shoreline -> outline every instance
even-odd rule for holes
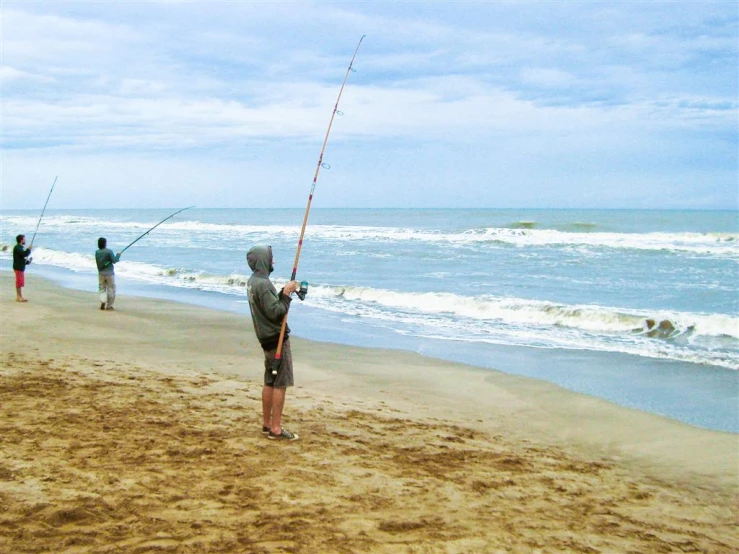
[[[145,484],[137,510],[181,531],[158,539],[178,552],[213,524],[206,552],[248,551],[255,538],[266,553],[326,545],[325,552],[395,552],[409,542],[436,551],[530,550],[557,551],[652,551],[679,543],[706,552],[726,552],[739,547],[737,510],[739,445],[734,434],[698,428],[570,391],[542,381],[439,360],[407,352],[346,346],[292,338],[297,386],[288,392],[284,424],[302,435],[298,443],[276,445],[260,436],[261,353],[247,317],[170,301],[119,295],[114,313],[96,310],[96,295],[63,288],[35,275],[26,275],[26,304],[15,304],[11,272],[0,272],[0,304],[2,308],[2,432],[0,455],[0,499],[7,508],[0,531],[0,545],[23,547],[23,527],[28,540],[58,545],[73,536],[87,536],[92,546],[116,544],[127,552],[154,542],[150,531],[113,532],[135,512],[123,510],[133,498],[125,483]],[[286,512],[306,537],[275,526]],[[286,481],[270,478],[264,463],[278,467]],[[251,504],[236,492],[250,482]],[[215,548],[216,538],[233,542],[231,550]],[[108,531],[96,539],[81,532],[96,528]],[[120,468],[130,481],[115,480],[111,468]],[[212,487],[187,478],[195,473]],[[270,543],[269,530],[282,535]]]
[[[460,349],[458,345],[421,337],[406,337],[374,327],[369,333],[360,322],[347,321],[328,313],[319,317],[302,307],[291,314],[291,320],[299,336],[311,342],[329,343],[333,345],[416,353],[424,357],[547,382],[574,392],[602,399],[620,406],[663,417],[703,429],[739,434],[739,409],[736,402],[738,375],[736,371],[718,367],[704,367],[686,362],[645,358],[630,354],[551,349],[543,350],[518,346],[486,345],[482,350],[475,345],[468,345]],[[119,286],[129,296],[171,301],[249,318],[248,306],[242,298],[199,290],[144,283],[118,276]],[[46,267],[37,267],[35,274],[67,289],[92,293],[97,290],[96,279],[91,275],[62,270],[54,271]]]
[[[435,417],[455,417],[449,410],[456,410],[468,420],[485,423],[479,416],[481,408],[494,410],[493,414],[514,419],[544,412],[570,420],[577,416],[587,417],[589,421],[579,421],[580,429],[565,429],[551,421],[544,422],[532,421],[528,425],[541,429],[542,436],[558,437],[566,441],[578,437],[592,439],[594,445],[611,444],[591,437],[591,429],[609,420],[615,420],[626,429],[634,422],[643,428],[656,429],[686,440],[694,440],[704,434],[735,439],[737,434],[694,426],[674,419],[622,406],[601,398],[569,390],[544,380],[512,374],[493,369],[453,362],[403,350],[348,345],[319,341],[292,336],[291,343],[303,346],[295,362],[306,374],[304,380],[298,373],[296,390],[309,386],[307,380],[325,387],[328,394],[344,394],[361,377],[361,397],[368,394],[376,401],[391,402],[405,409],[420,409]],[[218,342],[218,352],[228,351],[228,356],[247,357],[250,361],[244,371],[236,370],[239,377],[260,380],[261,354],[248,315],[158,298],[128,296],[119,294],[116,303],[131,302],[135,319],[145,315],[155,321],[167,320],[166,313],[180,313],[220,324],[232,334],[226,347],[225,340]],[[62,287],[44,277],[26,275],[27,286],[40,289],[45,293],[53,291],[64,305],[74,296],[82,313],[97,306],[97,294]],[[0,272],[0,282],[4,289],[12,284],[12,272]],[[355,372],[348,372],[344,366],[346,359],[362,359]],[[483,392],[500,393],[505,402],[491,401]],[[138,342],[137,356],[147,351],[141,349],[146,340]],[[433,370],[439,382],[428,377],[427,370]],[[739,464],[739,443],[733,451]],[[395,371],[398,365],[414,371]],[[670,454],[671,460],[682,459],[679,454]],[[518,431],[520,425],[509,422],[510,426]],[[186,361],[176,356],[173,362],[180,363]],[[397,391],[388,398],[391,387]],[[151,353],[158,360],[159,351]],[[75,313],[77,321],[81,314]]]

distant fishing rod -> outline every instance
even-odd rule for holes
[[[33,246],[34,241],[46,208],[48,204],[50,198],[55,186],[58,176],[56,176],[53,183],[44,205],[40,216],[35,230],[32,238],[31,243],[29,248]]]
[[[158,223],[149,229],[120,251],[117,255],[120,255],[126,250],[132,246],[141,239],[157,227],[166,221],[170,219],[176,215],[195,206],[191,206],[179,210],[162,220]],[[104,264],[103,268],[106,267],[112,263],[109,261]]]
[[[310,191],[303,221],[290,281],[295,280],[305,232],[317,180],[320,170],[324,165],[322,161],[334,119],[336,114],[343,115],[338,110],[338,106],[344,89],[350,73],[354,71],[353,64],[362,42],[366,35],[362,35],[355,49],[340,89],[337,98],[328,126],[320,153]],[[281,355],[287,324],[288,313],[286,313],[283,319],[277,347],[272,367],[272,374],[275,375],[281,363]],[[307,292],[307,283],[301,283],[301,288],[298,295],[302,300]]]
[[[191,206],[179,210],[162,220],[137,238],[132,242],[122,249],[119,254],[121,254],[153,230],[160,225],[173,217],[178,214],[184,211],[195,207],[196,206]]]

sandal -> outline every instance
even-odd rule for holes
[[[300,439],[296,433],[292,433],[286,429],[282,428],[281,432],[276,434],[270,430],[267,436],[268,439],[275,440],[286,440],[291,441]]]

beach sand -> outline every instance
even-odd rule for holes
[[[738,511],[739,447],[737,435],[703,430],[571,392],[543,382],[426,358],[412,353],[358,348],[292,339],[297,386],[288,393],[284,425],[302,436],[293,443],[271,441],[261,436],[261,353],[247,317],[171,302],[129,297],[120,289],[115,312],[99,311],[96,294],[63,289],[28,272],[25,293],[29,303],[15,303],[12,272],[0,272],[2,363],[0,370],[0,553],[110,553],[480,553],[512,552],[657,553],[686,552],[725,553],[739,551]]]

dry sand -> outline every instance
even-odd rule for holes
[[[345,347],[292,339],[298,386],[289,391],[284,424],[301,435],[300,442],[276,443],[261,436],[261,354],[246,317],[181,304],[119,295],[116,312],[99,311],[95,294],[63,289],[31,274],[27,275],[26,304],[15,303],[12,272],[0,272],[2,363],[0,370],[0,553],[212,553],[420,553],[539,552],[636,553],[687,552],[726,553],[739,551],[738,510],[739,446],[736,435],[698,429],[560,389],[554,385],[393,351]]]

